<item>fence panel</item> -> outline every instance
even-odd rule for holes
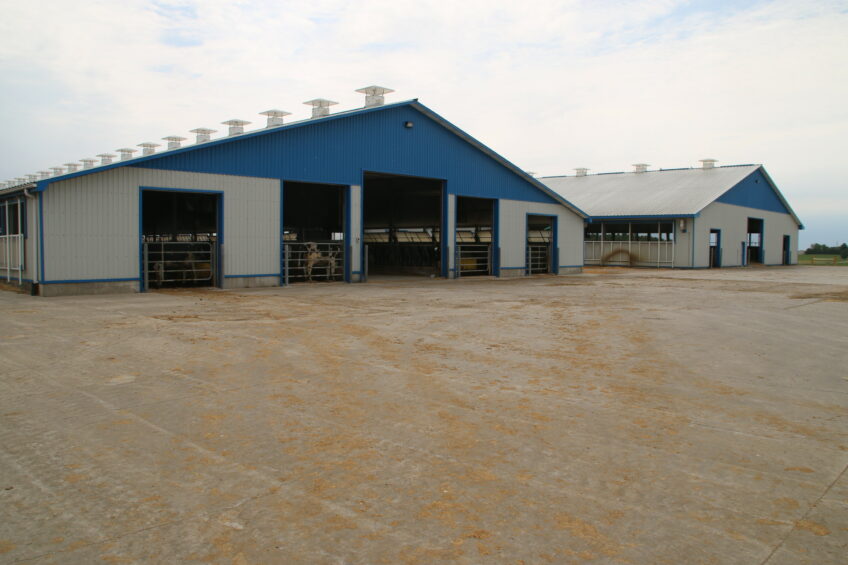
[[[344,280],[345,255],[343,242],[324,243],[310,242],[298,243],[284,242],[283,267],[286,283],[320,281],[337,281]]]

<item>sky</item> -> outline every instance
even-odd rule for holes
[[[698,159],[716,158],[719,165],[762,163],[806,226],[799,244],[848,242],[848,158],[841,152],[848,147],[848,1],[703,1],[659,0],[529,1],[221,0],[0,1],[0,181],[170,135],[191,137],[190,128],[211,127],[225,134],[224,120],[235,118],[253,121],[247,130],[265,125],[259,112],[273,108],[293,112],[292,119],[307,118],[311,109],[301,103],[319,96],[340,102],[333,110],[361,108],[364,98],[355,89],[374,84],[396,89],[386,102],[416,98],[515,164],[538,175],[574,174],[573,168],[587,167],[593,172],[630,171],[632,163],[650,163],[652,169],[698,166]]]

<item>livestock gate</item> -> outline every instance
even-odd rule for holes
[[[24,267],[24,211],[23,200],[19,198],[0,201],[0,276],[8,282],[16,278],[18,285],[22,283]]]
[[[674,223],[670,221],[646,222],[633,222],[619,221],[591,223],[586,226],[584,234],[584,263],[588,265],[643,266],[673,266],[675,258],[675,244]]]

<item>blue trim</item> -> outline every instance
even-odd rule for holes
[[[229,275],[224,275],[224,279],[237,278],[247,278],[270,277],[278,277],[280,273],[270,273],[266,274],[251,274]]]
[[[114,278],[92,279],[75,279],[63,280],[41,281],[41,284],[61,284],[84,283],[116,282],[129,282],[131,281],[138,282],[138,277],[131,277],[129,278]]]
[[[526,266],[523,266],[519,267],[500,267],[501,270],[517,270],[521,269],[522,270],[526,270]]]
[[[581,268],[585,265],[582,264],[578,264],[580,265],[560,265],[559,267],[560,269],[569,268]]]
[[[41,281],[43,281],[45,277],[45,257],[44,252],[45,248],[44,239],[44,226],[43,203],[43,194],[39,191],[38,196],[39,233],[39,247],[40,251],[39,253],[40,273],[37,278]]]

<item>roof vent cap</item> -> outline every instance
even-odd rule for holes
[[[73,162],[71,163],[64,163],[67,168],[67,172],[70,173],[75,172],[77,171],[79,167],[79,163]]]
[[[51,172],[48,170],[37,171],[41,180],[47,179],[51,177]]]
[[[267,117],[267,122],[266,127],[272,127],[279,126],[284,124],[284,117],[292,114],[286,111],[275,109],[270,109],[260,113],[260,115],[263,115]]]
[[[28,182],[33,182],[38,180],[39,179],[39,175],[35,174],[28,174],[26,177]]]
[[[638,163],[631,165],[635,168],[633,172],[638,173],[645,173],[650,165],[645,163]]]
[[[319,98],[304,102],[304,104],[313,106],[311,118],[317,118],[324,117],[329,115],[329,106],[338,104],[338,102]]]
[[[55,167],[50,167],[53,172],[53,176],[59,176],[63,174],[64,172],[64,167],[59,166]]]
[[[365,104],[365,108],[381,106],[384,104],[384,95],[394,92],[394,90],[389,88],[374,85],[358,89],[355,91],[366,95]]]
[[[142,147],[142,156],[145,156],[154,154],[156,150],[155,148],[161,145],[156,143],[150,142],[145,142],[137,145],[137,146]]]
[[[715,159],[707,158],[709,159],[702,159],[698,161],[702,163],[702,169],[711,169],[715,167],[715,163],[718,161]]]
[[[97,156],[101,158],[101,165],[108,165],[112,163],[114,158],[117,155],[108,153],[103,153],[105,154],[98,154]]]
[[[251,122],[243,120],[235,119],[225,121],[221,124],[229,126],[228,136],[232,136],[239,135],[244,133],[244,126],[250,124]]]
[[[83,169],[90,169],[94,167],[95,165],[96,159],[92,158],[84,158],[79,160],[83,163]]]
[[[211,137],[211,134],[216,132],[217,130],[206,128],[197,128],[189,131],[196,134],[196,143],[202,143],[210,141]]]
[[[120,161],[129,160],[133,158],[132,154],[138,151],[138,150],[130,148],[121,148],[116,150],[120,155]]]
[[[182,140],[183,141],[187,139],[185,137],[177,136],[169,136],[161,138],[168,142],[167,147],[168,150],[180,148]]]
[[[587,168],[575,168],[576,174],[575,176],[581,177],[586,176],[589,169]]]

